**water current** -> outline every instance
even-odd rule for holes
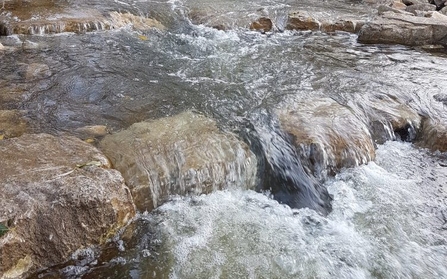
[[[336,33],[281,31],[282,19],[291,6],[316,11],[329,7],[328,17],[352,13],[370,15],[357,1],[323,1],[317,4],[267,1],[255,3],[226,1],[221,3],[197,1],[116,1],[108,5],[98,1],[87,3],[104,11],[126,10],[156,18],[167,26],[167,30],[136,31],[129,27],[102,32],[33,36],[14,35],[0,38],[4,46],[23,46],[20,51],[0,52],[0,87],[27,93],[25,101],[18,103],[13,99],[2,100],[1,109],[25,109],[34,132],[69,133],[86,125],[106,125],[114,132],[140,121],[174,115],[187,110],[197,111],[216,120],[221,129],[239,134],[266,163],[262,189],[270,188],[270,192],[232,189],[194,197],[175,197],[151,213],[140,213],[136,220],[103,251],[88,249],[81,251],[64,267],[41,272],[38,278],[224,278],[447,278],[447,171],[445,154],[431,152],[400,141],[389,141],[378,145],[375,162],[343,171],[320,182],[303,169],[288,138],[278,130],[274,112],[289,106],[322,98],[329,98],[346,107],[367,123],[371,99],[399,99],[421,115],[445,117],[444,103],[436,100],[447,86],[447,56],[441,53],[431,54],[420,49],[398,46],[358,44],[356,35],[342,32]],[[263,34],[236,26],[226,31],[191,23],[190,16],[198,7],[216,11],[234,22],[254,6],[275,17],[278,32]],[[32,63],[49,65],[50,74],[31,80],[24,80],[24,66]],[[286,204],[311,208],[292,209]],[[391,130],[388,139],[399,139]]]

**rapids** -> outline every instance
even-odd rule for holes
[[[371,113],[371,98],[400,100],[423,116],[445,118],[445,104],[437,100],[447,86],[447,55],[429,53],[417,48],[399,46],[358,44],[356,35],[342,32],[333,33],[282,31],[283,18],[292,7],[307,8],[316,11],[331,9],[327,14],[333,17],[353,13],[369,18],[371,12],[356,1],[322,1],[316,3],[288,1],[260,1],[255,4],[245,1],[122,1],[106,4],[101,1],[79,1],[73,8],[94,7],[103,12],[125,10],[155,18],[168,28],[164,31],[153,29],[141,31],[127,27],[106,31],[76,34],[66,33],[55,35],[13,35],[0,38],[0,44],[17,49],[0,52],[0,89],[26,93],[24,101],[19,102],[14,97],[2,100],[0,109],[19,109],[25,111],[33,132],[57,134],[75,134],[75,129],[89,125],[105,125],[113,131],[118,131],[140,121],[174,115],[187,110],[197,111],[216,120],[222,130],[238,134],[261,160],[258,191],[231,189],[193,197],[175,197],[151,213],[142,213],[101,251],[94,248],[80,251],[64,265],[40,272],[35,278],[382,278],[447,278],[447,172],[445,154],[430,152],[399,140],[378,145],[376,161],[351,169],[345,169],[322,183],[304,170],[289,139],[280,132],[273,113],[290,105],[318,98],[329,98],[346,107],[366,123]],[[276,32],[263,34],[241,27],[237,20],[254,6],[275,18]],[[191,22],[191,18],[199,8],[220,12],[230,23],[235,22],[232,30],[223,31]],[[49,72],[42,76],[26,78],[25,66],[33,63],[47,65]],[[384,123],[388,133],[383,140],[414,139],[414,127],[400,135],[396,134]],[[286,205],[311,208],[292,209]]]

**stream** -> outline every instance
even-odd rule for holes
[[[268,0],[251,3],[247,1],[178,1],[125,0],[121,1],[78,1],[73,10],[91,6],[103,12],[125,10],[155,18],[167,27],[166,31],[155,29],[139,31],[126,27],[113,30],[77,34],[67,33],[52,35],[13,35],[0,38],[4,46],[27,46],[13,52],[0,52],[0,87],[27,92],[24,102],[2,101],[0,109],[24,109],[35,133],[74,134],[77,128],[89,125],[105,125],[113,132],[128,128],[133,123],[170,116],[192,110],[214,119],[222,131],[232,132],[251,145],[252,151],[268,165],[259,181],[271,191],[256,191],[231,188],[206,195],[183,197],[175,196],[152,212],[140,212],[135,220],[102,249],[90,248],[78,251],[67,263],[37,273],[30,278],[323,278],[447,278],[447,155],[417,147],[391,131],[384,143],[377,144],[376,160],[357,167],[346,169],[319,180],[306,172],[288,138],[280,132],[274,113],[291,105],[326,97],[346,107],[367,123],[371,98],[398,99],[423,116],[446,118],[447,58],[446,53],[430,53],[418,48],[394,45],[366,45],[358,43],[356,34],[286,31],[280,32],[282,19],[292,7],[318,11],[330,8],[329,17],[353,13],[369,17],[372,13],[357,1],[322,1],[318,3]],[[264,34],[238,26],[237,21],[245,11],[262,9],[275,20],[278,30]],[[237,26],[225,31],[191,22],[190,15],[198,9],[217,11]],[[33,63],[48,65],[49,71],[34,79],[24,79],[24,67]]]

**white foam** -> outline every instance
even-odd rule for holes
[[[409,145],[400,143],[391,143],[379,148],[377,162],[346,171],[327,183],[330,193],[334,196],[333,211],[326,219],[309,209],[294,210],[282,205],[262,194],[241,190],[221,191],[193,198],[177,198],[159,209],[163,220],[157,229],[168,238],[167,249],[172,249],[174,264],[171,268],[171,278],[259,278],[438,278],[447,276],[446,260],[447,256],[447,244],[441,230],[436,229],[434,216],[421,209],[430,197],[429,193],[420,194],[423,173],[415,174],[413,170],[401,173],[416,155],[427,163],[427,156]],[[399,160],[401,167],[394,169],[392,158]],[[417,214],[423,214],[423,218],[417,218]],[[408,154],[412,156],[398,156]]]

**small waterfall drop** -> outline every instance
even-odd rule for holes
[[[278,120],[266,110],[260,110],[252,115],[248,122],[246,134],[259,157],[263,158],[258,160],[262,162],[260,167],[261,185],[262,190],[269,190],[275,199],[282,203],[286,204],[293,208],[303,208],[307,207],[315,210],[325,215],[330,212],[331,208],[329,195],[324,187],[320,185],[312,175],[306,173],[300,161],[295,149],[288,140],[288,136],[280,130]]]

